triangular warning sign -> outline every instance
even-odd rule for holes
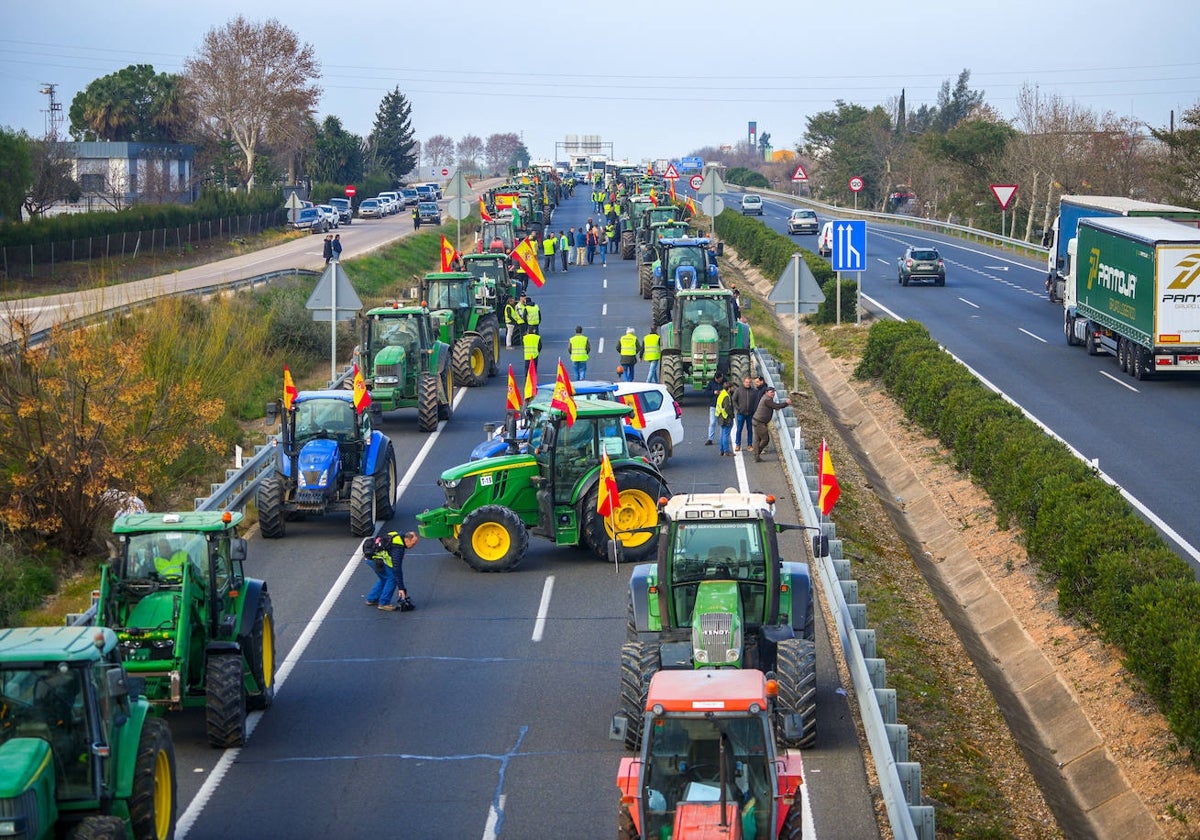
[[[990,187],[1002,210],[1006,210],[1018,189],[1018,185],[1012,184],[1008,184],[1002,185],[993,183]]]
[[[329,321],[334,307],[336,290],[336,320],[351,320],[362,308],[362,303],[340,263],[336,260],[329,263],[306,303],[306,308],[313,312],[312,317],[313,321]]]
[[[792,182],[798,182],[807,181],[808,177],[805,169],[802,163],[798,163],[791,177]]]
[[[667,168],[662,177],[668,180],[674,180],[680,177],[679,173],[674,164],[670,163]]]

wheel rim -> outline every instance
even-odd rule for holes
[[[154,772],[154,793],[153,798],[154,804],[155,834],[160,840],[164,840],[170,835],[171,825],[172,799],[172,785],[170,759],[165,750],[159,749],[156,754]]]
[[[511,538],[507,530],[501,523],[487,522],[481,524],[474,532],[471,539],[472,547],[478,557],[487,562],[495,562],[500,560],[507,554],[511,547]]]
[[[265,615],[263,623],[263,636],[260,657],[262,671],[263,689],[270,689],[273,683],[274,663],[273,636],[273,623],[271,615]]]
[[[614,536],[614,523],[617,531],[621,532],[652,527],[657,521],[657,511],[655,500],[642,490],[636,489],[627,489],[619,492],[619,506],[610,518],[605,518],[605,528],[610,538]],[[619,538],[625,547],[638,547],[654,537],[653,533],[624,533]]]
[[[476,346],[472,348],[470,356],[470,366],[473,374],[480,377],[485,371],[485,367],[486,363],[484,353],[481,347]]]
[[[661,467],[667,461],[667,450],[665,442],[661,438],[657,437],[652,438],[648,445],[648,455],[651,462],[657,467]]]

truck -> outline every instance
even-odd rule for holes
[[[1085,218],[1078,221],[1077,236],[1068,245],[1064,293],[1064,331],[1068,345],[1085,346],[1090,356],[1108,352],[1116,357],[1121,370],[1142,381],[1159,372],[1200,372],[1200,233],[1198,229],[1161,218]]]
[[[1059,211],[1051,228],[1046,234],[1043,244],[1049,248],[1048,255],[1046,287],[1049,300],[1055,303],[1063,303],[1064,285],[1068,243],[1076,237],[1078,221],[1083,218],[1142,217],[1168,218],[1200,225],[1200,210],[1149,202],[1118,196],[1088,196],[1066,195],[1061,198]]]

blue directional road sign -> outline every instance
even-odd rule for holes
[[[834,271],[853,272],[865,271],[866,257],[866,221],[834,220],[832,224],[832,267]]]

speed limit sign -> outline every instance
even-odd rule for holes
[[[699,190],[703,183],[703,175],[695,174],[689,180],[689,185],[694,190]]]
[[[856,176],[850,178],[848,185],[850,190],[856,193],[862,190],[864,186],[863,178]]]

